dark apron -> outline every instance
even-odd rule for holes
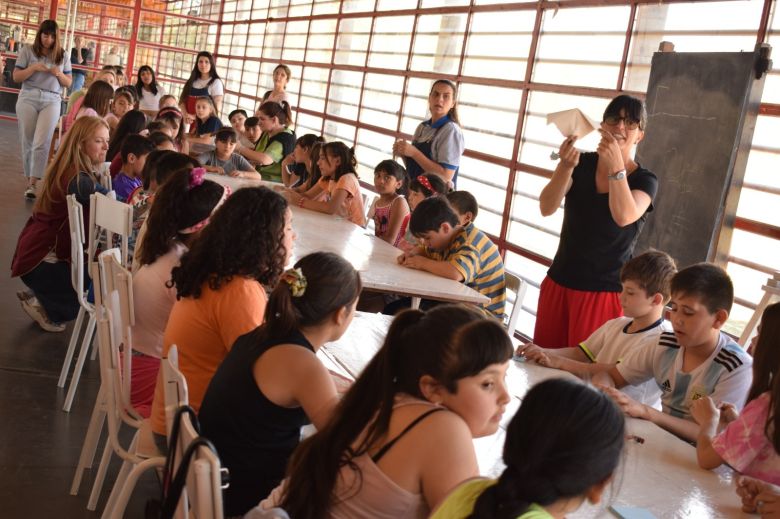
[[[208,85],[204,88],[196,88],[192,87],[188,96],[185,102],[186,109],[187,113],[191,114],[195,114],[195,105],[198,97],[210,97],[208,90]]]
[[[443,125],[437,129],[432,138],[426,142],[420,142],[412,141],[411,144],[423,154],[428,159],[436,162],[432,157],[432,142],[440,129]],[[425,172],[421,166],[417,162],[407,156],[405,159],[406,168],[410,181],[416,179],[417,177]],[[456,189],[457,181],[457,176],[459,168],[457,168],[452,180],[454,189]]]

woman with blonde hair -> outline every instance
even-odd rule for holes
[[[109,129],[107,123],[100,117],[85,116],[78,119],[66,135],[54,159],[47,170],[40,195],[27,222],[20,235],[12,262],[12,277],[19,277],[30,290],[17,292],[22,308],[45,331],[60,332],[65,329],[65,322],[73,320],[78,313],[79,303],[71,284],[70,268],[71,254],[66,195],[74,194],[85,210],[84,219],[88,222],[89,196],[96,192],[107,192],[97,180],[96,166],[104,162],[109,140]]]

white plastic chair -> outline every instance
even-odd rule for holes
[[[516,324],[522,309],[522,305],[528,286],[526,281],[507,271],[505,271],[505,283],[507,291],[512,291],[515,295],[512,310],[506,323],[507,330],[511,337],[514,333],[516,328]]]
[[[95,320],[94,305],[87,301],[84,276],[84,236],[83,207],[76,199],[75,195],[68,195],[66,199],[68,212],[71,243],[71,279],[73,288],[77,295],[80,306],[63,363],[57,387],[64,387],[78,339],[81,334],[85,316],[88,317],[82,340],[81,351],[88,350],[93,340],[95,328]],[[81,370],[77,368],[73,375],[77,385]],[[72,401],[66,399],[64,410],[69,412]]]
[[[88,241],[88,258],[90,269],[94,279],[94,257],[100,243],[106,243],[110,247],[113,243],[115,236],[121,236],[121,251],[120,260],[122,265],[127,265],[128,257],[128,238],[132,231],[133,211],[131,206],[117,201],[99,193],[90,196],[90,205]],[[70,410],[89,348],[90,341],[83,341],[76,363],[63,408],[66,412]],[[69,364],[71,360],[66,358]]]

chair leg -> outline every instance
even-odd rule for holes
[[[98,353],[98,349],[97,342],[93,339],[91,343],[91,354],[90,359],[91,361],[95,361],[97,357]]]
[[[121,487],[118,486],[119,480],[117,480],[105,509],[100,519],[122,519],[129,499],[141,475],[150,469],[165,466],[165,458],[161,457],[155,457],[146,460],[134,466],[129,472]]]
[[[110,441],[107,439],[104,448],[99,467],[94,480],[87,507],[88,510],[92,511],[96,510],[98,501],[100,497],[105,477],[111,458],[113,451]]]
[[[101,385],[90,420],[89,425],[76,470],[70,491],[70,495],[77,495],[83,475],[84,471],[92,466],[94,456],[100,437],[106,416],[104,398],[104,387]]]
[[[89,349],[91,343],[93,339],[96,325],[96,318],[94,314],[91,314],[87,326],[74,370],[68,390],[63,408],[64,412],[69,412],[71,408],[72,404],[81,374]]]
[[[69,371],[75,349],[76,344],[82,328],[83,319],[86,312],[85,308],[82,306],[79,310],[73,329],[67,351],[66,352],[57,386],[61,388],[65,386],[65,382]]]

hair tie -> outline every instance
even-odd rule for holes
[[[292,268],[284,272],[281,278],[281,280],[288,284],[292,297],[300,297],[304,295],[307,287],[307,280],[300,268]]]
[[[202,185],[204,181],[204,176],[206,172],[205,168],[201,167],[196,167],[191,170],[189,174],[189,189]]]
[[[207,217],[193,225],[178,231],[179,234],[193,234],[201,230],[210,222],[210,218],[214,213],[225,201],[231,195],[231,190],[229,186],[224,186],[223,194],[221,198],[214,207]],[[196,169],[206,171],[202,168],[194,168],[193,171]],[[202,174],[200,182],[202,185]],[[192,182],[190,185],[190,190],[192,187]]]
[[[429,179],[423,175],[421,175],[417,177],[418,182],[424,187],[429,190],[433,195],[438,194],[436,190],[433,187]]]

